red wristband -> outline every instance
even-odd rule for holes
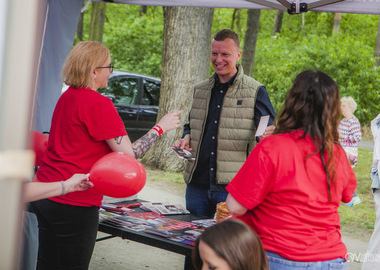
[[[158,133],[160,137],[163,133],[163,129],[158,125],[155,125],[152,129],[158,132]]]

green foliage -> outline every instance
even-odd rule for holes
[[[140,6],[122,5],[108,5],[111,7],[116,6],[119,14],[122,10],[125,16],[115,15],[111,12],[107,13],[109,21],[105,30],[105,35],[104,42],[109,48],[112,53],[112,59],[117,69],[151,75],[159,78],[161,74],[161,57],[162,45],[163,21],[162,8],[149,8],[147,14],[140,14]]]
[[[374,67],[374,59],[373,55],[379,17],[372,15],[342,14],[339,33],[332,33],[332,27],[334,19],[334,13],[309,12],[297,15],[290,15],[284,12],[281,34],[272,37],[273,26],[276,10],[261,10],[259,35],[256,48],[254,78],[266,85],[275,109],[279,111],[284,101],[287,91],[291,86],[293,80],[298,73],[306,69],[315,69],[323,71],[332,77],[340,87],[341,96],[352,96],[358,104],[358,109],[355,113],[362,125],[366,125],[380,112],[380,69]],[[115,68],[160,77],[161,71],[161,62],[163,27],[163,12],[162,7],[149,6],[145,15],[141,11],[141,6],[117,4],[107,4],[103,42],[110,48]],[[212,35],[217,31],[223,28],[231,28],[234,13],[235,9],[215,9],[212,30]],[[239,18],[235,18],[233,29],[239,34],[243,49],[247,15],[247,10],[238,10]],[[84,40],[88,39],[88,28],[91,11],[91,4],[84,17]]]
[[[342,30],[335,35],[331,35],[329,26],[332,19],[332,14],[324,13],[309,13],[304,15],[296,16],[291,16],[287,14],[284,18],[281,35],[273,37],[270,32],[262,33],[258,40],[255,59],[255,68],[254,77],[266,85],[276,111],[282,107],[287,90],[292,86],[292,81],[299,72],[308,69],[320,70],[328,74],[336,81],[340,88],[342,96],[352,96],[358,104],[356,115],[363,124],[368,124],[378,113],[380,109],[379,95],[380,83],[380,69],[373,67],[374,63],[373,53],[378,17],[361,15],[357,29],[372,29],[367,32],[372,34],[371,43],[366,33],[366,38],[361,38],[360,31],[355,28],[354,35],[348,33],[353,26],[343,27],[344,22],[354,21],[355,15],[349,15],[348,19],[342,20]],[[363,24],[367,20],[367,27]],[[302,26],[302,19],[305,23]]]
[[[116,69],[145,74],[157,77],[161,77],[161,56],[162,46],[163,24],[163,12],[161,7],[148,7],[146,15],[141,13],[141,6],[118,4],[107,4],[106,13],[107,18],[104,29],[103,42],[110,50],[113,63]],[[90,7],[86,12],[84,20],[84,40],[88,39],[88,27],[91,11]]]

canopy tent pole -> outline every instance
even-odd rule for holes
[[[0,237],[1,241],[0,250],[0,269],[17,269],[20,243],[22,212],[24,206],[22,202],[22,183],[33,174],[34,154],[30,151],[26,150],[28,146],[28,135],[31,113],[31,102],[35,88],[36,72],[38,60],[41,31],[40,18],[40,13],[44,0],[27,1],[21,0],[5,0],[1,3],[5,9],[1,9],[2,17],[6,18],[1,26],[2,35],[0,41],[2,50],[0,54],[1,77],[0,90],[0,210]]]
[[[309,9],[316,8],[328,5],[339,2],[341,2],[344,0],[320,0],[322,1],[318,1],[308,4],[308,7]],[[380,3],[379,4],[380,6]]]

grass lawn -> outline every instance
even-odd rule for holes
[[[363,233],[371,233],[373,229],[375,220],[375,206],[373,200],[373,196],[371,190],[370,170],[372,165],[372,159],[373,151],[365,149],[359,148],[359,159],[358,166],[354,169],[358,182],[358,186],[356,191],[360,198],[362,202],[358,205],[351,207],[347,207],[342,203],[339,209],[339,213],[340,213],[342,230],[351,233],[357,234],[359,235]]]
[[[376,217],[375,216],[375,207],[371,190],[370,170],[372,163],[372,159],[373,151],[365,149],[359,148],[359,159],[358,166],[354,169],[358,182],[357,193],[361,199],[362,202],[358,205],[351,207],[347,207],[342,203],[339,210],[341,221],[342,231],[357,235],[368,234],[372,233]],[[182,173],[166,172],[156,169],[146,168],[148,178],[151,182],[157,180],[164,181],[168,181],[184,185]]]

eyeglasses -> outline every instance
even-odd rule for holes
[[[96,67],[96,69],[104,68],[108,68],[111,74],[113,72],[114,66],[115,65],[111,64],[108,66],[100,67]]]

